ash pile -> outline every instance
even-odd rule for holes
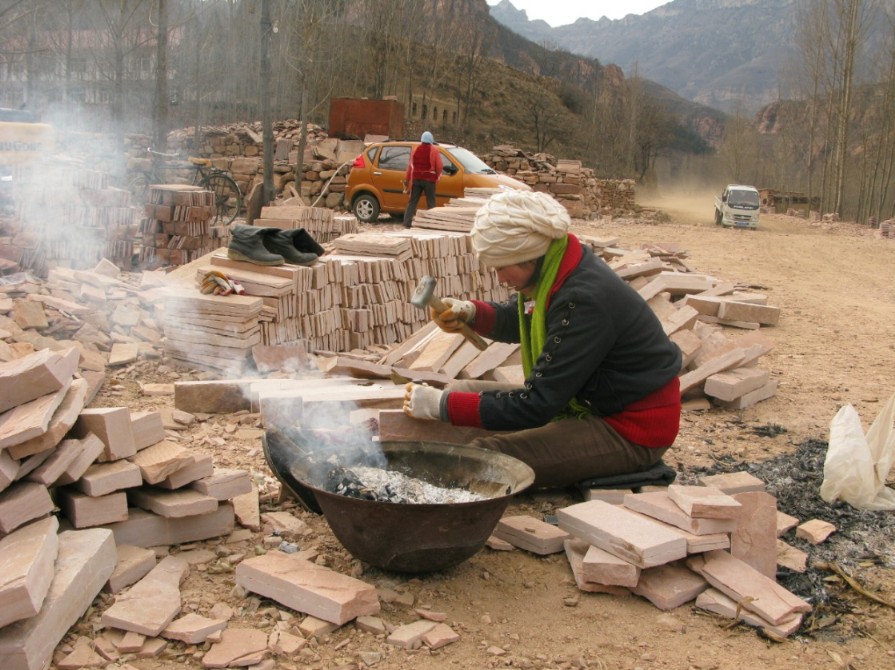
[[[839,615],[856,610],[851,601],[844,599],[846,578],[832,574],[842,570],[849,576],[874,567],[895,568],[895,557],[891,551],[895,520],[891,512],[862,510],[840,501],[831,504],[821,498],[819,492],[824,476],[823,472],[828,442],[817,439],[806,439],[793,451],[762,462],[743,462],[729,456],[718,457],[715,467],[705,469],[691,468],[681,475],[682,482],[707,475],[746,471],[766,483],[766,490],[776,497],[779,511],[799,519],[816,519],[830,524],[837,529],[822,542],[815,544],[798,535],[786,541],[807,554],[806,568],[802,572],[784,567],[779,567],[778,582],[790,591],[815,604],[815,610],[803,628],[803,632],[835,623]],[[784,428],[770,425],[754,429],[757,435],[771,437],[785,432]]]

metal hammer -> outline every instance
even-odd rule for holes
[[[411,298],[411,304],[417,307],[424,309],[430,307],[440,313],[449,308],[443,303],[442,300],[434,295],[435,286],[437,281],[436,278],[429,276],[422,277]],[[470,327],[467,323],[463,322],[461,332],[465,338],[480,350],[484,351],[488,347],[488,343]]]

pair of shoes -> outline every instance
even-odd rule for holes
[[[290,237],[294,246],[299,252],[312,253],[319,257],[325,253],[325,249],[303,228],[293,230],[283,231],[284,235]]]
[[[285,230],[275,229],[275,233],[264,236],[263,241],[265,249],[272,253],[281,255],[288,263],[305,266],[315,263],[324,250],[304,229]],[[306,251],[302,249],[310,249]]]
[[[276,228],[265,228],[240,224],[234,224],[230,230],[230,240],[228,246],[228,257],[234,260],[242,261],[265,266],[273,266],[285,264],[285,257],[266,249],[265,238],[280,231]]]
[[[325,250],[303,229],[293,230],[283,230],[272,227],[260,227],[237,224],[231,227],[231,236],[228,248],[228,258],[268,266],[281,265],[287,262],[298,265],[312,265]],[[312,251],[303,251],[299,249],[299,245]]]

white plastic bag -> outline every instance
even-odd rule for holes
[[[824,477],[820,490],[821,497],[828,503],[840,499],[859,509],[876,510],[895,510],[895,491],[885,485],[895,457],[895,394],[886,404],[870,428],[865,437],[858,414],[852,405],[845,405],[836,414],[830,424],[830,437],[824,465]]]

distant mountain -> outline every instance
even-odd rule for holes
[[[525,11],[516,9],[510,0],[503,0],[490,9],[492,17],[513,31],[539,44],[598,59],[603,64],[613,63],[621,67],[627,78],[639,76],[659,83],[687,99],[721,110],[751,113],[771,102],[788,96],[783,73],[792,59],[800,0],[674,0],[641,16],[630,15],[618,20],[601,19],[597,21],[583,18],[570,25],[553,28],[543,21],[529,21]],[[887,5],[895,5],[895,0],[884,0]]]

